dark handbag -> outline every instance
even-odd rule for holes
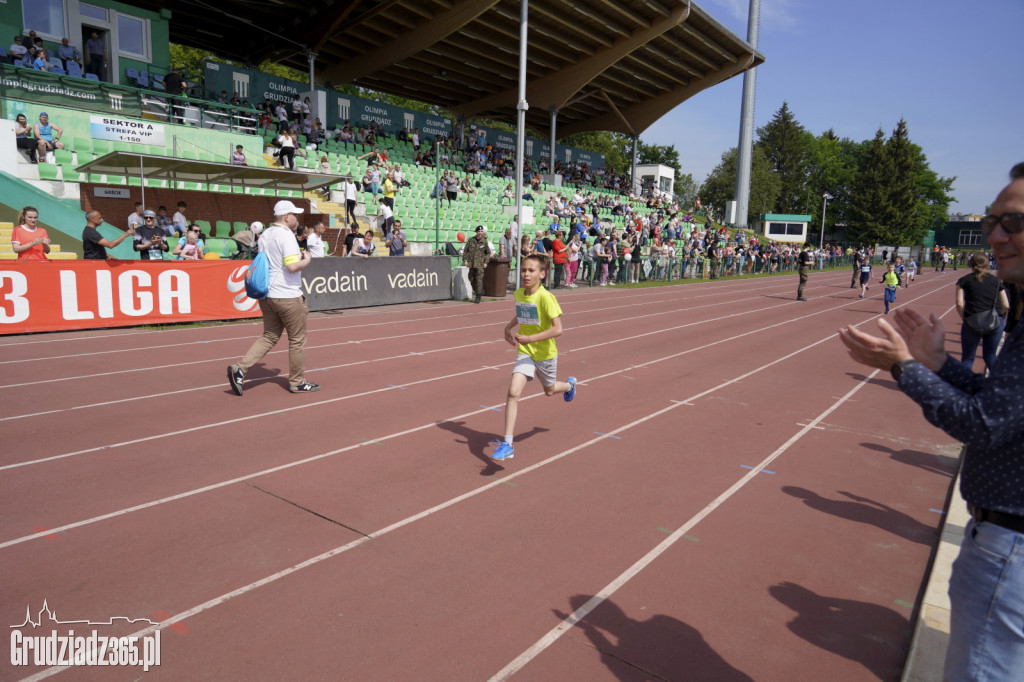
[[[965,319],[965,323],[971,331],[979,336],[984,337],[996,332],[1000,327],[1002,323],[1002,319],[994,307],[985,311],[973,314]]]

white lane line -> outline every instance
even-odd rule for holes
[[[253,418],[259,415],[253,415],[243,418],[212,423],[198,426],[185,430],[151,436],[145,438],[99,446],[83,450],[1,466],[0,471],[57,460],[79,455],[138,443],[183,433],[221,426]],[[705,322],[712,322],[731,317],[747,315],[750,311],[734,313],[718,318],[686,324],[623,338],[609,342],[578,348],[563,351],[563,354],[604,347],[611,343],[618,343],[667,331],[679,329]],[[683,352],[670,355],[644,363],[645,367],[654,363],[666,361],[694,351],[708,347],[717,343],[724,343],[779,326],[787,324],[802,318],[789,318],[787,320],[721,340],[696,348],[691,348]],[[394,390],[393,385],[363,392],[304,404],[308,407],[331,403],[355,397],[359,397],[389,390]],[[407,386],[434,381],[445,378],[450,375],[444,375],[440,377],[429,378],[416,382],[402,384]],[[499,340],[474,343],[452,348],[457,350],[462,348],[499,342]],[[619,318],[620,321],[661,315],[667,313],[652,313],[631,318]],[[809,317],[843,307],[845,303],[835,307],[809,314],[803,317]],[[184,390],[204,390],[210,388],[223,387],[222,383]],[[575,329],[604,325],[604,321],[575,327]],[[319,368],[325,370],[348,366],[352,363],[347,363],[339,366]],[[605,376],[609,376],[636,368],[632,366]],[[19,417],[9,417],[0,419],[2,421],[36,415],[23,415]],[[142,396],[127,400],[135,401],[154,396]],[[280,412],[288,412],[298,407],[281,409]],[[777,307],[789,304],[785,303],[770,307]],[[443,352],[447,349],[439,349],[435,352]],[[51,411],[43,414],[51,414],[57,411]],[[761,308],[756,312],[770,308]],[[110,403],[123,401],[109,401]]]
[[[214,598],[174,615],[156,624],[135,632],[129,636],[143,637],[199,614],[257,589],[356,548],[372,540],[388,534],[485,492],[493,488],[525,475],[617,434],[643,424],[674,409],[684,403],[677,403],[619,427],[613,431],[570,448],[526,468],[438,504],[367,535]],[[806,428],[789,440],[742,478],[683,527],[677,530],[647,555],[651,557],[648,563],[686,533],[688,529],[706,516],[762,469],[781,454],[804,433]],[[691,401],[801,353],[835,336],[831,335],[719,386],[687,399]],[[862,386],[867,383],[868,377],[814,421],[824,419]],[[67,669],[67,667],[50,667],[27,679],[43,679]],[[561,624],[551,632],[558,631],[552,642],[562,635]],[[640,571],[641,567],[628,574],[623,583]],[[564,623],[583,611],[586,605],[572,614]],[[51,529],[46,534],[60,533],[60,529]],[[517,661],[530,652],[532,648],[518,657]],[[597,601],[586,613],[593,609],[601,601]],[[491,679],[506,679],[506,677],[496,677]],[[547,643],[538,653],[551,644]],[[370,444],[364,443],[356,447]],[[572,623],[581,619],[582,615]],[[565,626],[566,631],[571,624]]]
[[[253,336],[249,335],[187,341],[155,345],[123,347],[98,351],[50,356],[43,356],[4,361],[0,361],[0,366],[7,364],[21,364],[25,362],[48,361],[134,352],[141,352],[164,349],[180,349],[185,346],[203,344],[252,340]],[[329,332],[380,326],[428,322],[463,317],[479,317],[480,312],[502,312],[497,310],[482,311],[476,308],[476,313],[462,313],[412,319],[393,320],[360,324],[352,324],[329,327],[323,327],[310,329],[311,333]],[[605,306],[584,310],[570,310],[574,314],[584,314],[640,305],[650,305],[677,300],[673,297],[650,300],[649,296],[647,301],[630,303],[614,306]],[[374,341],[401,338],[406,335],[399,335],[363,340]],[[455,331],[461,329],[468,329],[490,325],[482,324],[468,327],[447,329],[443,331]],[[688,300],[712,296],[716,292],[706,292]],[[0,386],[1,389],[9,386]],[[315,348],[323,346],[311,346]]]
[[[416,332],[415,334],[404,334],[307,346],[306,351],[335,347],[343,345],[354,345],[407,338],[411,336],[428,336],[484,328],[493,328],[494,323],[481,323],[466,326]],[[86,375],[66,376],[48,379],[36,379],[32,381],[6,385],[0,385],[0,389],[16,388],[47,383],[96,378],[152,370],[176,368],[180,365],[174,364],[121,369]],[[758,295],[729,301],[718,301],[700,305],[628,317],[617,317],[614,322],[624,322],[651,317],[676,314],[680,312],[724,305],[730,305],[744,301],[759,300],[762,296]],[[595,312],[605,313],[618,308],[634,308],[636,303],[620,306],[611,306],[594,310],[577,311],[572,314],[581,314]],[[237,355],[216,358],[194,359],[192,364],[204,362],[221,362],[237,360]],[[598,322],[582,325],[575,325],[575,330],[595,326],[607,326],[607,319]],[[271,351],[268,355],[287,353],[287,347]],[[245,338],[251,341],[251,336]],[[128,351],[117,351],[121,353]]]
[[[278,471],[314,461],[362,447],[374,441],[384,441],[435,426],[440,422],[436,420],[426,424],[399,432],[390,434],[266,470],[249,474],[138,505],[32,534],[0,543],[0,549],[17,544],[170,502]],[[253,415],[245,417],[192,428],[168,434],[163,434],[12,465],[0,467],[0,471],[30,464],[35,464],[152,440],[257,418],[266,415]],[[652,414],[652,417],[715,392],[827,341],[837,335],[830,335],[757,368]],[[791,324],[791,319],[762,328],[742,333],[726,339],[712,341],[704,345],[687,349],[646,363],[650,365],[663,362],[782,325]],[[582,386],[630,371],[628,367],[579,381]],[[393,386],[332,399],[313,404],[323,404],[380,392],[396,390]],[[491,410],[492,406],[439,420],[450,421],[480,414]],[[496,368],[486,367],[441,377],[445,378]],[[309,404],[279,410],[275,413],[285,413],[297,409],[305,409]],[[406,382],[406,386],[432,382],[437,379],[426,379],[416,382]],[[588,442],[593,442],[617,434],[617,430]],[[535,394],[521,399],[520,402],[544,395]]]
[[[734,495],[815,426],[826,418],[866,385],[880,370],[875,370],[806,426],[791,437],[735,483],[713,500],[684,524],[623,572],[594,596],[490,678],[490,682],[501,682],[508,679],[544,651],[630,580],[652,563],[708,515]]]
[[[136,403],[141,400],[164,397],[184,393],[226,387],[223,381],[216,384],[198,386],[161,393],[144,395],[50,410],[0,418],[0,422],[47,415],[63,412],[105,406],[127,402]],[[370,362],[383,362],[410,357],[467,349],[472,347],[497,343],[504,343],[504,340],[490,340],[461,345],[384,357],[374,357],[369,359],[315,368],[306,370],[307,373],[337,369],[366,364]],[[246,385],[254,385],[278,378],[271,376],[248,381]],[[309,403],[315,405],[320,403]]]

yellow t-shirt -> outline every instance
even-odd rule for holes
[[[519,323],[519,333],[525,335],[531,335],[551,328],[553,319],[562,315],[562,311],[555,296],[541,286],[534,295],[527,296],[524,288],[517,289],[514,295],[516,303],[516,316]],[[557,348],[554,337],[532,343],[519,345],[518,352],[528,354],[534,361],[543,361],[552,359],[557,356]]]
[[[898,277],[895,272],[887,272],[883,276],[883,280],[886,286],[886,289],[894,290],[898,288],[899,281]]]

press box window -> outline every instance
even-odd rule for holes
[[[149,40],[148,21],[140,18],[118,13],[116,17],[116,25],[118,46],[118,53],[123,56],[149,62]]]
[[[61,36],[65,35],[64,22],[64,0],[22,0],[23,19],[26,30],[34,29],[41,38],[49,37],[59,41]]]
[[[769,222],[767,234],[783,236],[787,235],[792,236],[799,236],[804,234],[804,223]]]

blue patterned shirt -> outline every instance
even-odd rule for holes
[[[928,421],[964,443],[967,447],[961,474],[961,494],[968,503],[987,509],[1024,517],[1024,327],[1018,326],[1006,341],[987,377],[970,371],[949,356],[937,375],[918,362],[907,366],[899,381],[900,388],[923,408],[924,416]]]

